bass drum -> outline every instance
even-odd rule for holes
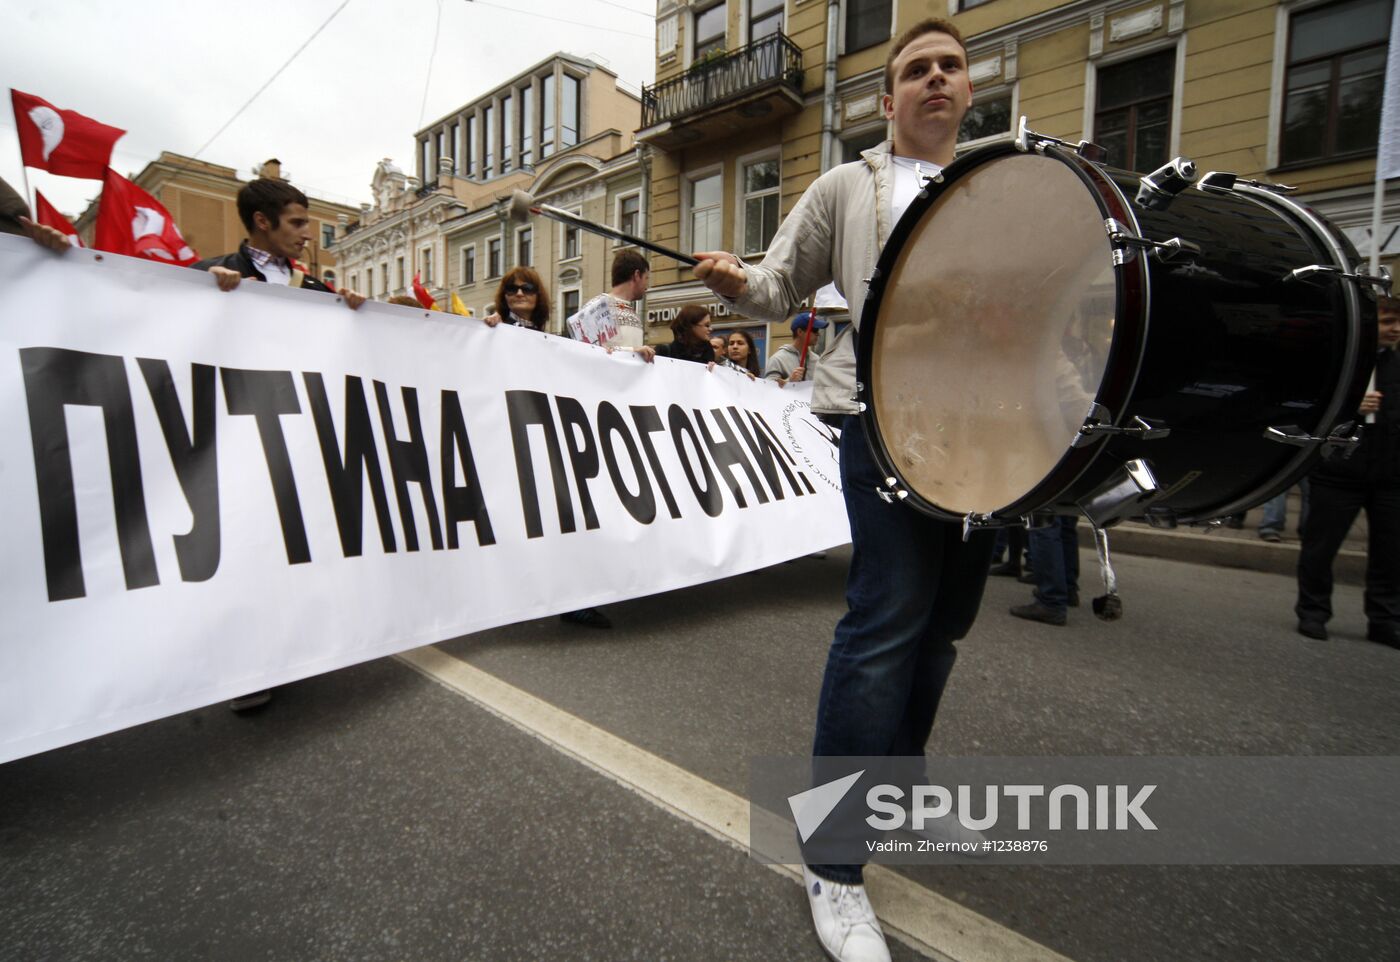
[[[1375,357],[1375,299],[1368,286],[1337,273],[1353,271],[1358,258],[1345,237],[1304,206],[1272,190],[1212,173],[1154,210],[1136,202],[1141,176],[1090,162],[1072,149],[1042,144],[1029,153],[1008,144],[972,152],[950,165],[915,200],[895,227],[871,279],[858,336],[858,398],[874,457],[888,475],[884,497],[903,499],[924,513],[974,526],[1018,523],[1035,513],[1084,513],[1100,527],[1133,516],[1164,526],[1205,521],[1242,511],[1286,489],[1309,469],[1323,448],[1344,448]]]

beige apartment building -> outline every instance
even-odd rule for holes
[[[1070,0],[658,0],[656,84],[643,90],[643,120],[636,138],[649,149],[652,239],[685,250],[726,249],[758,262],[779,223],[818,174],[886,138],[880,100],[889,39],[926,16],[948,16],[965,36],[976,94],[960,138],[962,151],[1011,138],[1022,114],[1035,131],[1072,141],[1087,139],[1107,148],[1111,166],[1146,172],[1177,155],[1193,158],[1200,171],[1218,170],[1298,188],[1300,197],[1347,232],[1363,256],[1368,254],[1379,119],[1392,0]],[[686,270],[658,263],[648,304],[649,339],[667,340],[666,315],[681,303],[714,301]],[[1400,252],[1400,196],[1386,201],[1381,239],[1387,262]],[[751,330],[770,353],[789,336],[786,326],[716,317]]]
[[[588,60],[558,53],[417,131],[413,174],[407,174],[387,158],[377,165],[371,184],[374,203],[363,204],[356,220],[342,224],[335,245],[346,281],[353,289],[380,299],[410,293],[415,272],[444,309],[454,291],[478,317],[489,310],[501,274],[519,263],[538,270],[556,304],[551,321],[562,330],[562,307],[581,294],[604,291],[610,251],[601,238],[585,239],[538,215],[523,224],[510,222],[509,201],[514,189],[529,191],[540,201],[583,212],[590,219],[640,232],[644,215],[641,172],[633,140],[640,113],[639,99],[618,85],[617,75]]]
[[[165,151],[130,180],[156,198],[170,212],[187,243],[204,258],[234,252],[247,233],[239,218],[236,203],[237,193],[253,174],[240,179],[235,169]],[[357,212],[354,207],[308,196],[309,211],[313,221],[313,237],[301,258],[314,276],[337,284],[337,257],[330,249],[340,220]],[[73,223],[86,244],[92,244],[98,205],[94,200]],[[283,175],[280,160],[270,159],[263,164],[256,175],[280,179]]]

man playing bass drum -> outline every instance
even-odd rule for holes
[[[978,532],[964,543],[962,528],[876,496],[883,475],[869,454],[855,399],[854,326],[844,332],[822,358],[815,377],[813,411],[839,422],[842,483],[854,548],[847,584],[848,611],[835,628],[820,696],[813,751],[817,761],[830,756],[922,756],[941,695],[956,658],[954,642],[968,634],[980,604],[993,545],[991,532]],[[883,111],[893,127],[893,139],[864,152],[860,160],[828,170],[806,192],[778,230],[760,266],[747,265],[728,252],[697,252],[696,276],[745,315],[778,320],[791,315],[804,298],[833,279],[858,324],[875,262],[895,223],[928,179],[953,160],[957,134],[972,95],[966,52],[958,30],[948,21],[928,18],[892,42],[886,66]],[[807,864],[803,877],[818,936],[831,957],[848,962],[889,959],[884,937],[865,892],[861,865]]]

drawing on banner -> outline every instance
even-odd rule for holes
[[[805,401],[793,401],[784,407],[782,413],[782,427],[788,444],[806,466],[804,474],[818,478],[834,491],[840,492],[839,451],[840,430],[816,418],[810,411],[810,404]]]

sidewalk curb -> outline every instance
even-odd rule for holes
[[[1129,522],[1108,529],[1111,553],[1151,557],[1197,564],[1250,570],[1295,577],[1300,547],[1299,542],[1271,543],[1259,540],[1252,530],[1247,530],[1248,537],[1233,533],[1172,529],[1154,529],[1144,524]],[[1333,567],[1335,583],[1349,585],[1364,585],[1366,553],[1344,547],[1338,554]],[[1092,550],[1092,539],[1085,545]]]

